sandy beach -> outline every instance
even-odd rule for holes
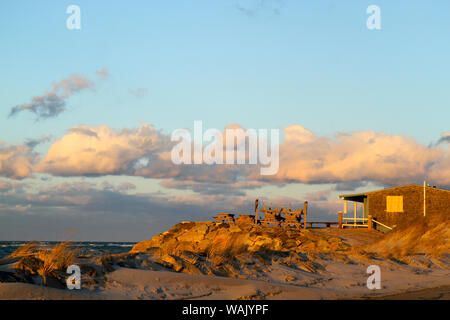
[[[350,281],[352,270],[346,270],[350,273],[343,277],[334,277],[330,275],[319,280],[314,284],[293,285],[253,280],[232,279],[223,277],[185,274],[163,271],[151,271],[122,268],[109,275],[105,287],[95,292],[91,292],[87,289],[78,290],[58,289],[23,283],[0,283],[0,299],[68,300],[115,299],[152,299],[156,300],[167,299],[223,299],[227,300],[244,299],[292,300],[313,299],[390,299],[394,300],[403,299],[439,299],[448,300],[450,289],[450,272],[439,270],[423,275],[418,275],[404,270],[388,271],[384,273],[384,286],[382,290],[370,291],[365,287],[364,276],[361,271],[359,277]]]

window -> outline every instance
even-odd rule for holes
[[[403,212],[403,196],[387,196],[386,201],[387,208],[386,209],[387,212]]]

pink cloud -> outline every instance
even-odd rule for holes
[[[32,175],[32,171],[33,165],[37,158],[37,154],[32,151],[32,147],[25,145],[13,145],[9,146],[0,144],[0,176],[7,177],[13,179],[21,179],[33,176]]]
[[[285,138],[280,145],[280,165],[278,173],[273,176],[260,176],[258,165],[176,165],[172,163],[170,153],[172,145],[169,136],[155,130],[153,126],[143,124],[139,129],[115,130],[107,126],[92,127],[84,125],[69,129],[68,133],[51,145],[46,156],[35,169],[39,171],[64,176],[103,175],[111,174],[141,176],[160,179],[174,179],[163,183],[168,187],[200,190],[204,187],[209,188],[203,183],[224,184],[237,188],[249,189],[261,186],[265,183],[348,183],[358,181],[369,181],[385,184],[394,184],[419,183],[425,179],[435,184],[450,185],[450,170],[449,151],[445,144],[433,144],[427,147],[420,144],[412,137],[365,131],[337,134],[333,137],[319,136],[299,125],[293,125],[285,128]],[[218,189],[217,185],[209,189]]]
[[[49,173],[54,175],[69,176],[96,175],[121,174],[127,174],[134,175],[133,167],[140,158],[148,157],[166,147],[167,143],[163,136],[150,125],[144,124],[140,128],[134,129],[126,129],[119,131],[112,129],[107,126],[89,127],[84,125],[70,129],[68,133],[51,145],[45,157],[36,168],[37,171]]]
[[[276,176],[267,178],[278,181],[310,183],[341,182],[358,181],[362,180],[393,184],[411,183],[430,178],[441,184],[450,184],[449,151],[439,146],[426,147],[420,144],[413,138],[400,135],[392,135],[370,131],[365,131],[336,134],[334,138],[318,136],[299,125],[295,125],[285,128],[286,138],[280,145],[280,169]]]

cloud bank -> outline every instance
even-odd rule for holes
[[[138,128],[117,130],[107,126],[92,126],[82,125],[68,129],[64,135],[52,142],[45,155],[38,154],[33,148],[40,143],[49,141],[50,137],[26,140],[22,145],[10,145],[0,142],[0,178],[0,213],[1,217],[19,226],[31,222],[37,229],[35,237],[44,234],[55,238],[59,231],[71,226],[85,231],[79,238],[92,239],[92,234],[102,239],[109,239],[113,228],[130,228],[124,234],[132,235],[132,240],[140,240],[162,231],[175,223],[186,219],[209,220],[214,213],[226,210],[236,214],[252,212],[254,199],[248,192],[258,194],[258,188],[293,183],[318,184],[334,184],[326,189],[299,195],[301,199],[288,197],[272,197],[267,189],[259,194],[261,204],[301,207],[304,200],[309,200],[309,209],[314,220],[336,220],[336,213],[343,204],[332,195],[337,191],[352,190],[369,184],[394,185],[410,183],[421,183],[424,179],[433,185],[450,186],[450,165],[447,133],[441,134],[440,141],[424,147],[411,137],[364,131],[337,134],[333,137],[319,136],[299,125],[285,127],[285,138],[280,145],[280,170],[275,176],[260,176],[258,165],[173,165],[170,155],[173,144],[168,135],[143,122]],[[83,182],[84,177],[102,177],[112,175],[158,179],[161,187],[158,192],[141,193],[135,184],[123,181],[114,183],[106,181],[96,184]],[[4,226],[0,233],[8,238],[31,236],[28,230],[15,230],[13,234]],[[63,183],[54,184],[47,175],[58,177],[74,177]],[[34,171],[44,174],[45,183],[35,179],[17,180],[33,177]],[[171,190],[182,190],[181,194]]]
[[[69,129],[68,133],[51,145],[47,154],[36,168],[38,171],[60,176],[121,175],[139,176],[164,180],[163,185],[168,188],[189,189],[198,192],[208,192],[218,191],[222,185],[223,192],[230,193],[229,186],[244,189],[262,186],[266,183],[305,183],[309,184],[338,183],[337,189],[361,186],[368,182],[393,185],[413,183],[419,183],[424,180],[432,180],[434,184],[450,185],[450,171],[449,150],[442,143],[426,146],[419,144],[414,138],[371,131],[363,131],[337,134],[333,137],[319,136],[299,125],[293,125],[285,128],[285,138],[280,145],[280,168],[275,176],[260,176],[257,165],[173,165],[170,156],[170,151],[173,145],[168,136],[157,130],[151,125],[143,124],[140,128],[136,129],[118,131],[106,126],[95,127],[81,126]],[[443,135],[440,140],[445,141],[447,135]],[[224,149],[224,154],[231,151]]]
[[[363,186],[369,182],[387,185],[418,183],[426,180],[436,185],[450,185],[450,164],[447,134],[443,134],[438,143],[425,146],[418,143],[414,138],[371,131],[362,131],[347,133],[338,133],[333,137],[319,136],[299,125],[293,125],[285,128],[285,138],[280,145],[280,164],[278,174],[271,176],[260,176],[259,165],[174,165],[171,160],[171,150],[174,144],[168,135],[148,124],[143,123],[139,128],[116,130],[108,126],[91,126],[83,125],[68,129],[66,134],[52,143],[44,157],[39,157],[31,148],[39,141],[29,140],[27,144],[16,146],[0,146],[0,175],[15,179],[30,177],[33,171],[59,176],[93,176],[114,175],[135,176],[160,179],[162,187],[207,194],[218,193],[242,195],[241,190],[255,189],[268,184],[278,184],[299,183],[314,184],[331,183],[336,184],[336,190],[351,189]],[[224,154],[237,151],[224,149]]]

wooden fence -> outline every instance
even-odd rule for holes
[[[256,222],[261,224],[265,224],[280,227],[288,227],[307,228],[305,223],[307,214],[307,201],[305,201],[303,208],[279,207],[274,208],[265,206],[261,209],[256,208]],[[264,215],[263,218],[258,220],[258,213],[262,213]]]

